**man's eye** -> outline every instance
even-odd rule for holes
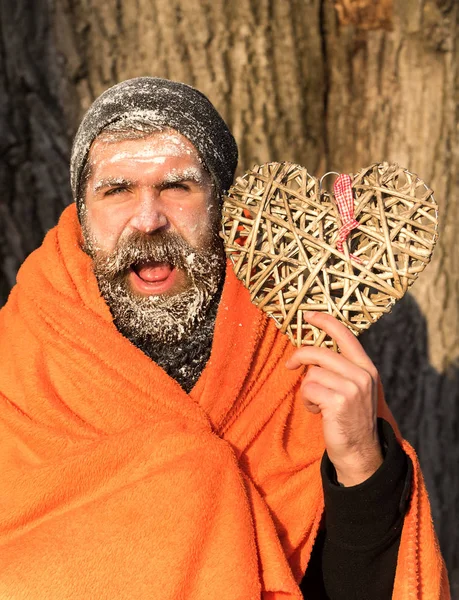
[[[163,189],[173,189],[184,190],[188,191],[190,189],[189,188],[186,184],[177,182],[173,182],[166,184]]]
[[[106,196],[109,195],[115,195],[121,192],[126,191],[127,188],[124,186],[120,186],[118,187],[112,188],[106,191],[104,195]]]

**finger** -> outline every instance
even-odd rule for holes
[[[303,381],[308,384],[313,383],[319,384],[333,391],[346,394],[351,397],[358,393],[359,389],[358,385],[355,381],[322,367],[310,366],[306,373]]]
[[[321,411],[320,407],[308,401],[304,398],[303,397],[303,402],[306,409],[313,414],[317,414],[321,413]]]
[[[304,380],[301,386],[301,396],[305,406],[309,410],[314,413],[321,412],[325,409],[330,407],[338,397],[337,393],[316,382],[308,383]]]
[[[303,313],[303,318],[308,322],[322,330],[335,340],[343,356],[350,359],[355,363],[370,368],[374,368],[373,363],[354,334],[342,323],[330,314],[311,311],[307,311]]]
[[[300,394],[304,405],[307,410],[314,414],[318,414],[321,412],[321,408],[317,404],[317,398],[318,398],[315,394],[315,386],[324,387],[314,382],[307,385],[305,380],[302,381]],[[319,391],[322,393],[322,390]]]
[[[305,406],[306,410],[307,410],[313,414],[318,414],[321,412],[320,408],[314,405],[306,405],[305,403]]]
[[[331,371],[347,379],[358,381],[365,378],[370,375],[368,371],[360,366],[355,364],[342,355],[338,354],[332,350],[327,348],[311,347],[304,347],[295,351],[286,363],[286,367],[293,370],[304,365],[314,365]]]

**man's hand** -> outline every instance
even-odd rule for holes
[[[310,347],[299,348],[286,363],[287,368],[296,369],[302,365],[309,366],[302,383],[300,393],[307,409],[312,412],[322,414],[324,438],[328,455],[336,470],[339,483],[345,486],[357,485],[367,479],[376,471],[383,461],[380,443],[377,432],[377,393],[379,376],[375,367],[357,339],[348,328],[329,314],[309,312],[304,315],[308,322],[329,334],[338,343],[340,354],[326,348]]]

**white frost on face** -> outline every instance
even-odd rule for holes
[[[88,222],[85,218],[82,223],[85,244],[83,249],[90,255],[94,262],[94,270],[101,294],[110,308],[117,327],[121,333],[130,339],[140,341],[149,337],[159,343],[168,343],[179,340],[193,331],[195,327],[204,321],[209,307],[218,290],[225,264],[224,252],[216,231],[212,235],[204,247],[197,249],[192,247],[178,234],[163,234],[163,239],[146,235],[136,241],[122,240],[114,250],[107,252],[94,250],[97,244]],[[129,282],[129,274],[131,267],[143,261],[169,263],[186,274],[186,289],[173,295],[159,294],[145,296],[134,293]]]
[[[120,152],[110,158],[109,163],[114,163],[128,159],[128,160],[132,159],[138,162],[150,162],[156,164],[161,165],[165,163],[169,157],[167,156],[158,156],[153,152],[149,152],[146,148],[145,151],[136,153],[124,151],[125,152]],[[94,160],[92,164],[97,164]]]
[[[182,156],[189,155],[195,152],[194,148],[189,141],[180,134],[174,130],[162,130],[155,134],[151,142],[156,155],[169,156]]]
[[[99,138],[91,151],[90,158],[94,172],[88,183],[93,194],[97,193],[104,188],[131,186],[135,186],[139,184],[136,178],[117,176],[121,169],[127,174],[132,165],[139,163],[137,171],[143,172],[144,166],[155,177],[156,181],[150,181],[150,187],[160,187],[181,182],[194,182],[209,194],[214,186],[207,170],[200,159],[197,153],[188,140],[175,131],[169,130],[154,133],[146,138],[109,141],[103,137]],[[188,166],[176,167],[174,158],[184,158]],[[196,223],[193,232],[198,230]],[[172,165],[167,165],[169,159]]]
[[[205,174],[202,169],[194,167],[189,167],[184,169],[176,169],[174,168],[164,175],[163,182],[167,184],[173,183],[181,181],[194,181],[194,182],[202,185],[205,181]]]
[[[158,132],[146,138],[142,138],[142,143],[130,148],[129,150],[123,149],[118,152],[113,154],[109,159],[104,158],[104,152],[99,159],[92,157],[92,161],[93,167],[97,167],[100,163],[115,164],[127,160],[132,160],[138,162],[152,162],[156,164],[164,164],[168,158],[173,158],[191,156],[195,153],[197,162],[202,163],[201,159],[190,143],[177,132],[170,130]],[[109,136],[105,139],[103,135],[97,139],[97,144],[110,146],[113,142]]]
[[[101,181],[96,181],[92,187],[92,193],[96,193],[102,188],[109,185],[114,187],[115,186],[121,186],[126,184],[126,179],[122,177],[114,177],[116,178],[105,179],[99,180]]]
[[[102,295],[110,307],[118,329],[124,335],[130,339],[140,341],[148,336],[157,343],[169,343],[178,341],[191,334],[196,327],[205,320],[208,309],[218,290],[224,267],[224,258],[211,251],[207,251],[199,256],[199,260],[190,261],[186,257],[185,262],[189,282],[187,289],[172,296],[166,296],[161,294],[144,297],[139,296],[131,291],[129,285],[125,280],[118,282],[113,285],[99,276],[98,281]]]

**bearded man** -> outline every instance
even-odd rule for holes
[[[0,594],[12,600],[52,598],[277,599],[298,598],[449,598],[447,578],[431,522],[429,505],[415,453],[400,437],[384,399],[376,369],[355,337],[332,316],[312,314],[307,318],[336,339],[341,354],[320,347],[295,350],[270,320],[250,303],[249,295],[228,266],[219,233],[222,196],[231,184],[237,163],[237,146],[226,124],[205,96],[187,85],[156,78],[137,78],[114,86],[97,99],[85,116],[75,138],[71,161],[71,180],[75,203],[21,268],[17,283],[0,315],[0,409],[2,482],[0,520]]]

